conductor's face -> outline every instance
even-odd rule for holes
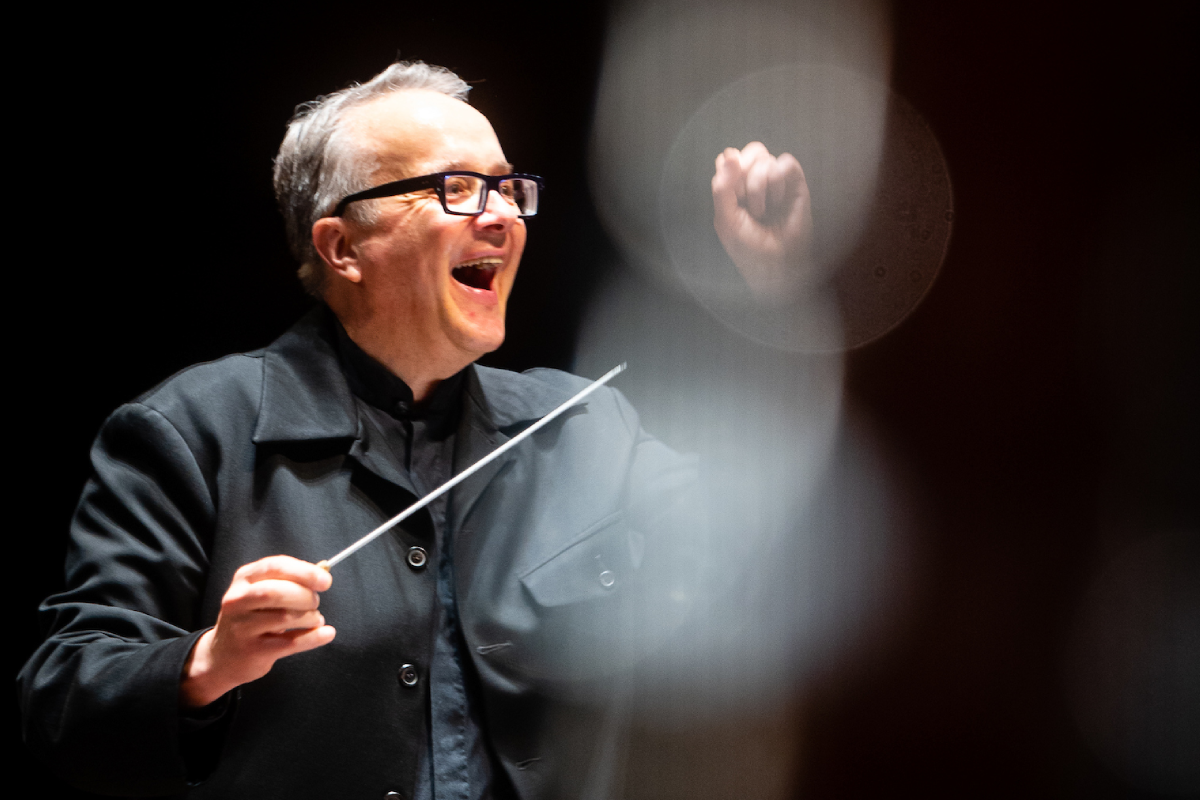
[[[364,310],[373,323],[387,326],[410,347],[451,362],[467,363],[497,348],[504,339],[506,305],[525,244],[526,228],[518,207],[495,191],[487,192],[483,213],[473,217],[448,213],[435,190],[427,189],[365,202],[376,203],[378,221],[366,227],[346,219],[355,255]],[[373,153],[378,163],[370,185],[458,170],[500,176],[512,172],[488,119],[465,103],[432,91],[408,89],[361,107],[347,120],[351,134],[365,151]],[[461,188],[447,184],[447,195]]]

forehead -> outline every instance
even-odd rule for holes
[[[345,122],[362,146],[374,153],[379,165],[377,177],[391,180],[455,169],[492,173],[511,172],[492,126],[484,116],[466,103],[437,92],[425,90],[404,90],[396,92],[352,110]]]

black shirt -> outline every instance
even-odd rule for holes
[[[435,553],[429,555],[429,565],[437,570],[437,617],[430,675],[425,682],[430,699],[423,761],[417,775],[415,800],[478,800],[509,795],[493,786],[494,781],[504,785],[503,769],[495,763],[486,742],[477,682],[457,620],[450,536],[446,526],[447,497],[443,496],[427,506],[433,523]],[[454,439],[462,403],[463,371],[441,382],[423,402],[416,404],[409,386],[356,345],[334,319],[339,359],[357,404],[361,422],[370,428],[369,436],[385,441],[393,468],[407,480],[419,499],[454,476]]]

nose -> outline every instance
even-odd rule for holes
[[[506,229],[512,226],[519,218],[519,211],[516,204],[505,200],[496,190],[489,190],[485,203],[484,211],[476,219],[477,224],[483,227],[495,229]]]

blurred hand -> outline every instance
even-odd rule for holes
[[[314,565],[288,556],[271,556],[248,564],[238,569],[223,599],[216,626],[199,639],[185,665],[180,690],[180,701],[183,706],[197,708],[211,703],[238,686],[266,675],[278,659],[332,642],[336,632],[317,610],[320,592],[331,587],[331,574]]]
[[[792,155],[786,153],[775,158],[761,142],[751,142],[742,149],[728,148],[716,158],[712,187],[714,206],[714,226],[722,244],[757,298],[769,302],[787,302],[811,277],[812,267],[810,260],[812,225],[809,191],[801,165]]]

